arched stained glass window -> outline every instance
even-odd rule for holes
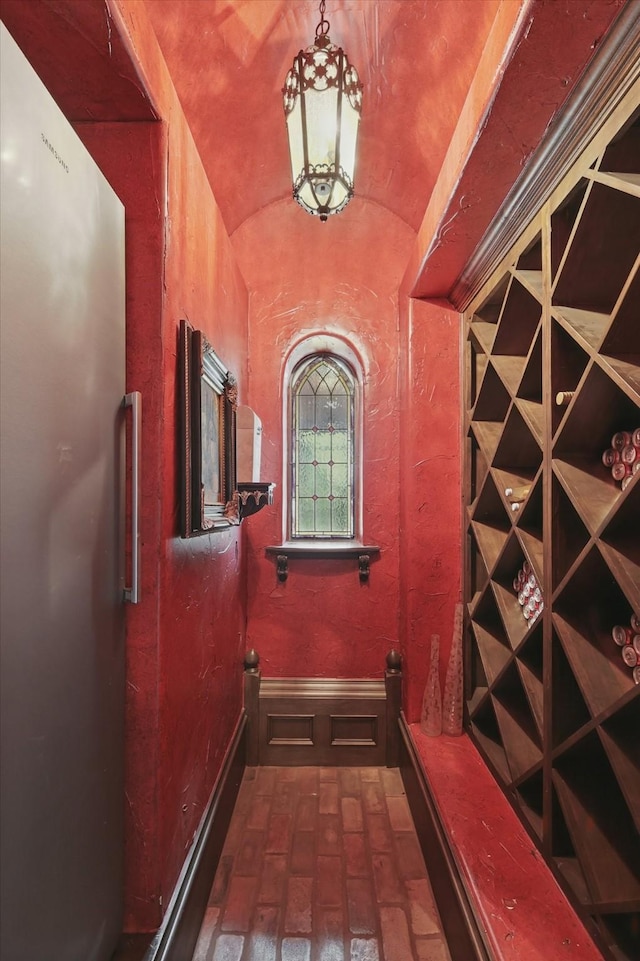
[[[354,426],[355,384],[354,375],[345,363],[334,356],[326,354],[309,357],[293,373],[290,389],[291,407],[291,538],[354,538]]]

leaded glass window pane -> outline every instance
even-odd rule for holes
[[[347,366],[331,356],[316,356],[302,365],[293,376],[291,390],[292,412],[292,537],[349,538],[354,537],[354,379]]]
[[[336,531],[347,531],[349,522],[349,501],[345,498],[336,498],[332,503],[332,510],[333,526]]]

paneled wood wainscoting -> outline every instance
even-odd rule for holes
[[[398,762],[402,675],[399,655],[392,650],[387,657],[385,677],[378,679],[294,678],[263,678],[254,651],[247,656],[245,679],[245,707],[248,718],[248,744],[247,765],[252,766],[312,766],[351,767],[378,766],[396,767]]]

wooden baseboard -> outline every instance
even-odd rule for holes
[[[351,680],[312,678],[272,679],[261,678],[258,702],[258,728],[259,732],[258,763],[265,766],[296,766],[303,765],[326,766],[356,766],[385,765],[387,757],[387,694],[384,679]]]
[[[400,733],[399,764],[408,800],[442,922],[452,961],[490,961],[492,956],[482,936],[435,805],[430,792],[428,782],[412,741],[405,719],[402,715],[399,721]]]
[[[195,839],[185,863],[161,928],[155,936],[143,961],[191,961],[214,878],[242,779],[245,767],[247,719],[244,713],[236,729],[222,770],[213,791]]]

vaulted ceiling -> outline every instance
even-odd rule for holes
[[[262,208],[292,194],[281,88],[296,53],[314,41],[319,8],[316,0],[146,0],[146,5],[229,233]],[[357,195],[386,207],[414,229],[418,229],[499,4],[499,0],[327,0],[325,13],[333,42],[342,46],[359,73],[364,89],[356,184]]]
[[[380,224],[392,214],[416,242],[416,261],[407,268],[418,278],[413,292],[420,296],[448,296],[480,239],[620,11],[638,0],[325,0],[332,41],[344,47],[364,86],[354,203],[331,222],[364,260],[379,238]],[[133,0],[155,32],[210,183],[250,288],[256,247],[266,227],[264,212],[277,206],[285,220],[278,219],[278,244],[287,235],[315,262],[319,244],[335,234],[293,203],[281,88],[296,53],[313,42],[319,17],[318,0]],[[158,113],[125,36],[116,27],[118,0],[0,0],[0,15],[71,121],[129,121],[158,119]],[[257,231],[249,257],[244,239]]]

